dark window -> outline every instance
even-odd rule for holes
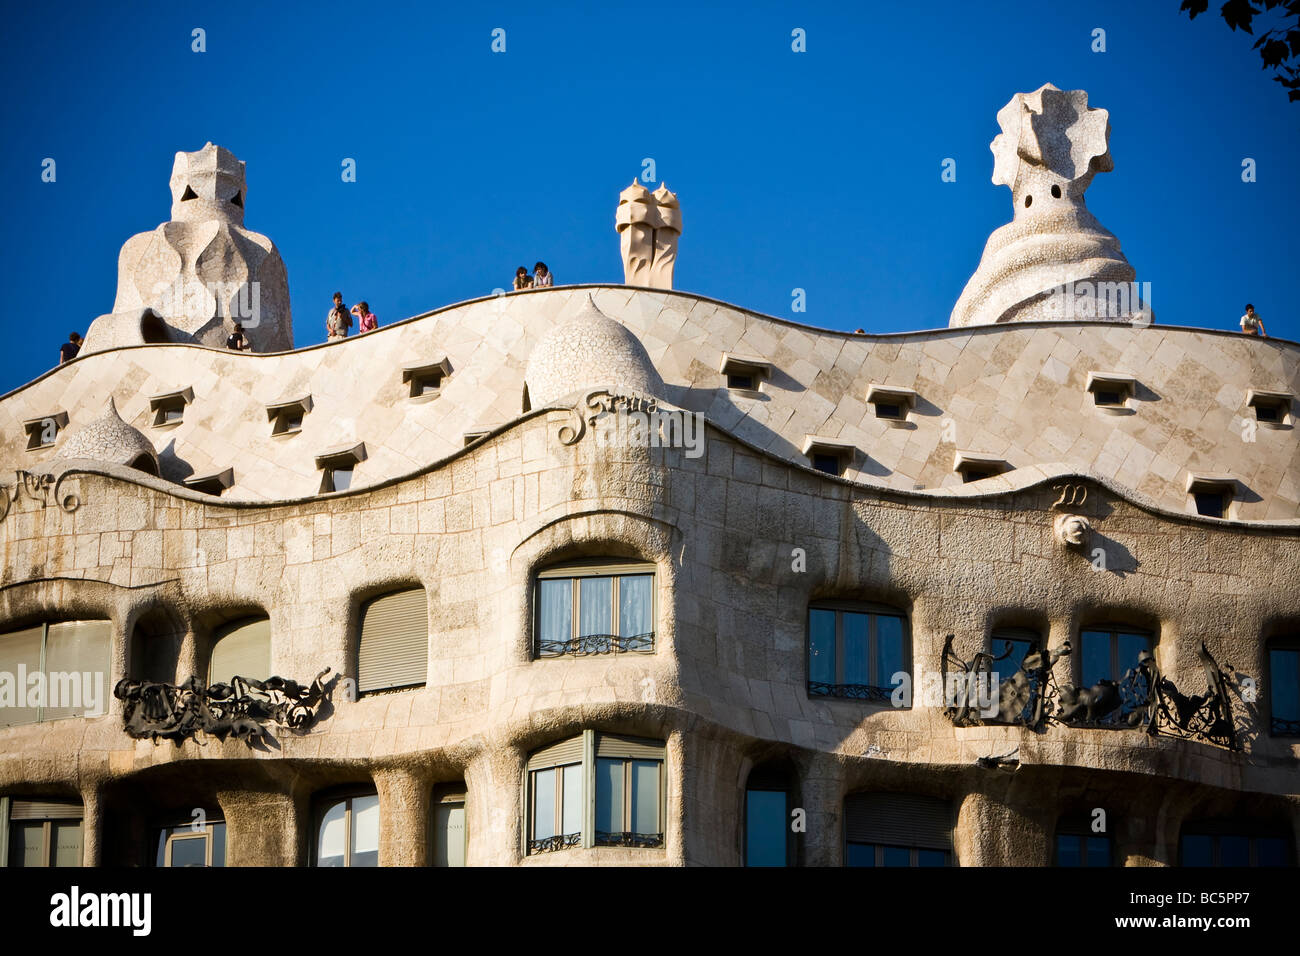
[[[154,866],[161,868],[182,867],[224,867],[226,851],[226,829],[224,821],[208,819],[164,828],[160,830]]]
[[[1206,821],[1185,825],[1180,840],[1180,865],[1186,867],[1278,867],[1291,865],[1291,837],[1280,830],[1267,830],[1250,821]]]
[[[1080,678],[1082,686],[1091,687],[1104,679],[1118,682],[1122,680],[1126,672],[1136,667],[1141,651],[1152,651],[1152,635],[1148,632],[1121,626],[1108,629],[1086,629],[1081,632]]]
[[[897,403],[878,402],[874,403],[876,417],[888,419],[900,419],[903,417],[902,406]]]
[[[1275,423],[1282,421],[1282,405],[1273,403],[1257,403],[1255,407],[1257,421]]]
[[[927,796],[890,793],[851,794],[845,801],[845,865],[855,867],[936,867],[950,865],[952,857],[952,807],[946,800]]]
[[[750,390],[755,390],[755,379],[753,374],[747,373],[728,373],[727,380],[727,385],[729,389]]]
[[[963,483],[967,483],[993,477],[997,472],[991,469],[985,468],[968,468],[962,470],[961,474]]]
[[[750,773],[745,790],[744,822],[745,828],[744,862],[746,867],[785,867],[793,864],[793,833],[791,829],[791,790],[789,774],[776,769],[758,768]]]
[[[0,798],[0,825],[8,826],[8,856],[6,862],[9,867],[61,867],[82,865],[83,809],[80,800],[37,798]]]
[[[901,612],[883,607],[828,604],[810,607],[808,629],[808,691],[811,696],[828,696],[889,702],[894,686],[894,674],[910,671],[910,643],[906,617]]]
[[[1095,405],[1100,406],[1118,406],[1124,404],[1124,397],[1122,392],[1112,389],[1099,389],[1094,392],[1094,397]]]
[[[837,476],[842,475],[843,465],[842,458],[838,455],[826,453],[815,453],[812,457],[812,465],[816,470]]]
[[[1269,682],[1270,732],[1272,736],[1287,737],[1300,737],[1300,639],[1289,638],[1271,644],[1269,648]]]
[[[1109,832],[1098,832],[1094,827],[1094,820],[1107,820],[1104,816],[1078,815],[1063,818],[1058,822],[1054,844],[1054,865],[1064,867],[1108,867],[1113,865],[1113,842]]]
[[[1037,631],[1021,628],[1004,628],[993,631],[990,642],[990,651],[993,658],[991,669],[998,677],[998,686],[1022,670],[1025,657],[1042,649],[1042,639]],[[1040,674],[1037,668],[1025,674],[1029,682],[1030,695],[1017,719],[1032,720],[1036,695],[1040,692]]]
[[[1199,515],[1223,518],[1225,514],[1225,496],[1223,492],[1217,491],[1203,491],[1194,493],[1196,510]]]

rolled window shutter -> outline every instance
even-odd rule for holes
[[[89,621],[85,622],[67,622],[50,625],[46,642],[45,667],[49,700],[53,705],[57,693],[59,706],[47,706],[42,711],[42,720],[79,716],[91,713],[101,716],[108,711],[110,680],[112,627],[109,621]]]
[[[890,793],[869,793],[848,796],[845,801],[845,834],[848,842],[952,851],[952,809],[947,800],[928,796]]]
[[[13,675],[15,693],[22,695],[20,700],[14,702],[16,706],[0,707],[0,728],[36,722],[38,718],[38,708],[22,706],[25,701],[26,686],[19,683],[20,665],[27,675],[39,673],[41,668],[41,646],[44,627],[38,626],[33,628],[0,635],[0,672]]]
[[[429,637],[427,597],[423,587],[375,598],[364,607],[358,653],[358,690],[362,692],[418,685],[427,682]]]
[[[261,680],[271,676],[271,631],[269,619],[264,618],[240,623],[227,628],[214,645],[211,655],[208,684],[229,683],[234,676]]]
[[[11,801],[10,820],[81,820],[84,816],[84,810],[81,801],[66,799],[25,799],[15,798]]]
[[[608,735],[597,735],[596,756],[601,757],[664,760],[665,747],[662,742],[639,738]]]
[[[536,752],[529,758],[528,765],[529,771],[582,762],[583,758],[583,737],[579,736],[552,745]]]

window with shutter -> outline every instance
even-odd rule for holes
[[[263,680],[271,675],[271,631],[269,618],[256,618],[233,623],[219,630],[210,657],[208,684],[229,683],[236,676],[248,679]]]
[[[852,795],[845,799],[845,863],[849,866],[949,866],[952,853],[952,807],[948,801],[930,796],[892,793],[866,793]]]
[[[110,682],[112,627],[110,621],[74,621],[41,625],[0,635],[0,673],[9,675],[6,683],[15,697],[0,704],[0,727],[72,717],[97,717],[107,713]],[[44,682],[28,682],[28,676],[44,673]]]
[[[82,862],[82,824],[84,813],[82,803],[76,799],[31,797],[14,798],[0,796],[0,830],[7,839],[7,850],[0,858],[0,866],[23,867],[80,866]]]
[[[427,681],[429,636],[427,598],[424,588],[415,588],[378,597],[363,605],[358,653],[358,691],[363,694],[377,691],[424,685]]]

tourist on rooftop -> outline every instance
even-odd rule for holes
[[[239,351],[251,350],[251,344],[244,334],[243,328],[240,323],[235,323],[233,332],[227,339],[226,345],[227,349]]]
[[[553,285],[553,277],[549,271],[545,263],[538,261],[535,266],[535,270],[533,278],[533,287],[549,287]]]
[[[1241,329],[1244,334],[1253,335],[1257,330],[1261,337],[1267,337],[1262,318],[1255,311],[1253,304],[1248,304],[1245,306],[1246,312],[1240,319]]]
[[[352,308],[351,313],[358,317],[358,323],[359,333],[365,333],[370,331],[374,331],[377,327],[377,317],[371,312],[367,302],[361,301]]]
[[[328,339],[345,338],[351,325],[351,318],[344,304],[341,292],[335,292],[333,298],[334,304],[327,316],[327,333]]]
[[[532,278],[529,274],[526,266],[520,265],[517,270],[514,279],[514,290],[520,290],[532,287]]]
[[[82,339],[79,333],[74,332],[69,335],[69,341],[60,345],[60,365],[70,361],[78,355],[82,343]]]

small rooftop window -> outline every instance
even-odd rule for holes
[[[150,399],[150,410],[153,414],[152,426],[158,427],[179,425],[183,421],[184,407],[193,402],[194,396],[192,388],[186,387],[186,389],[155,396]]]
[[[915,405],[917,393],[911,389],[870,384],[867,391],[866,401],[873,406],[877,418],[896,421],[905,421],[910,411]]]
[[[333,450],[316,457],[316,467],[322,471],[321,494],[348,490],[352,486],[355,466],[367,458],[364,442],[351,446]]]
[[[1225,474],[1188,473],[1186,489],[1196,513],[1200,515],[1225,519],[1229,517],[1229,507],[1236,496],[1237,482],[1233,476]]]
[[[51,414],[23,422],[23,429],[27,436],[26,450],[33,451],[53,447],[59,431],[67,427],[69,419],[67,411],[59,411]]]
[[[463,434],[464,445],[468,446],[490,434],[493,429],[489,428],[467,432]]]
[[[809,458],[812,467],[819,471],[836,476],[841,476],[856,454],[856,446],[850,442],[807,434],[801,452]]]
[[[305,416],[312,409],[312,398],[308,395],[292,401],[282,402],[266,406],[269,420],[272,424],[272,435],[277,436],[298,434],[301,430]]]
[[[972,482],[995,476],[1011,469],[1006,459],[996,456],[977,452],[965,451],[957,451],[954,458],[953,470],[962,476],[962,482]]]
[[[1136,378],[1126,373],[1089,371],[1086,388],[1094,396],[1094,403],[1097,407],[1115,410],[1129,408],[1128,401],[1135,396],[1137,383]]]
[[[451,369],[448,360],[444,357],[437,361],[404,367],[402,373],[402,382],[409,385],[409,398],[414,399],[429,399],[437,397],[440,392],[443,379],[450,375]]]
[[[772,367],[770,363],[760,358],[740,355],[724,352],[721,359],[719,370],[725,377],[729,389],[740,391],[759,391],[763,380],[770,377]]]
[[[223,471],[207,475],[198,475],[183,479],[185,487],[204,494],[219,496],[227,489],[233,485],[233,468],[228,468]]]
[[[1254,408],[1256,421],[1273,427],[1282,427],[1290,424],[1291,410],[1293,397],[1290,393],[1279,391],[1258,390],[1252,388],[1247,390],[1247,406]]]

